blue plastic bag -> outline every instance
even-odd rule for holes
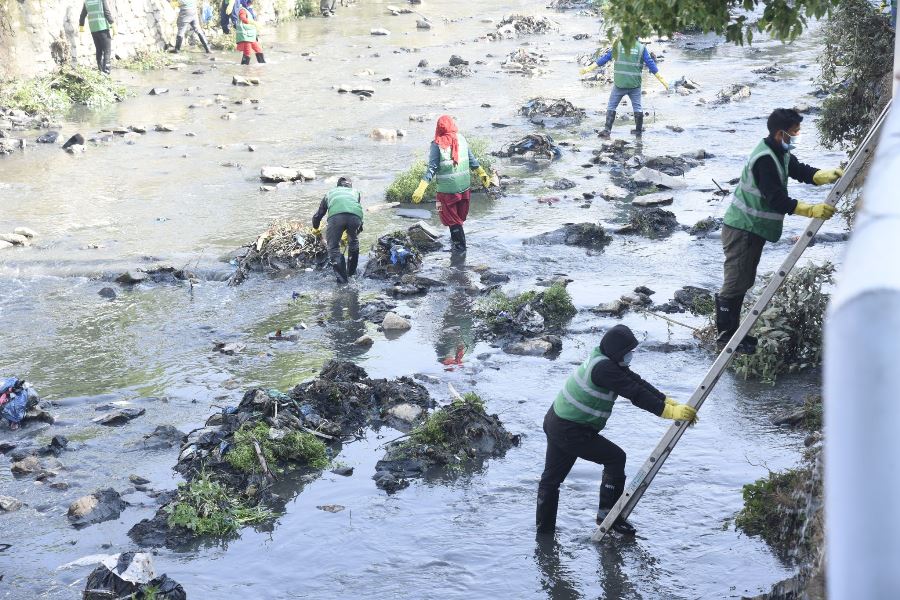
[[[391,247],[391,264],[397,265],[404,266],[408,257],[412,254],[403,246],[398,244],[396,244]]]

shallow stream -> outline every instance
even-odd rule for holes
[[[243,530],[239,540],[178,552],[160,549],[155,566],[181,583],[191,598],[728,598],[759,593],[790,573],[764,543],[737,533],[730,521],[742,505],[741,485],[797,462],[803,435],[772,426],[772,417],[797,405],[818,386],[817,374],[783,378],[773,387],[725,376],[631,518],[640,533],[634,542],[590,543],[600,475],[598,466],[579,461],[563,486],[557,544],[544,547],[534,543],[534,501],[545,445],[540,421],[565,377],[615,321],[586,311],[645,284],[662,303],[686,283],[716,289],[721,281],[721,242],[678,232],[663,241],[620,235],[599,255],[569,246],[524,246],[521,240],[573,221],[623,225],[627,205],[596,198],[584,209],[582,192],[600,192],[610,183],[608,170],[582,167],[597,147],[609,88],[580,84],[575,58],[594,49],[600,28],[596,18],[548,11],[526,1],[467,3],[433,0],[420,9],[436,23],[430,32],[415,29],[416,15],[388,16],[383,2],[363,2],[329,19],[310,19],[267,29],[262,40],[269,65],[240,68],[237,53],[195,54],[182,68],[141,74],[114,70],[138,95],[110,109],[83,112],[65,123],[63,138],[79,130],[88,137],[102,126],[144,124],[150,131],[130,146],[118,138],[75,157],[41,144],[0,161],[0,232],[25,224],[40,233],[34,246],[0,254],[0,318],[4,335],[0,374],[27,377],[54,406],[58,423],[0,432],[0,439],[69,437],[59,476],[73,487],[61,492],[12,475],[0,457],[0,491],[29,503],[17,513],[0,516],[0,541],[13,546],[0,555],[0,598],[78,599],[89,567],[59,570],[58,566],[86,555],[134,549],[126,530],[155,511],[154,501],[138,491],[125,496],[133,504],[119,519],[75,532],[64,514],[71,501],[100,487],[130,488],[129,474],[140,474],[161,490],[175,487],[176,450],[145,452],[134,444],[161,423],[189,431],[255,384],[287,390],[334,357],[357,360],[374,378],[426,373],[441,381],[428,386],[441,402],[448,398],[446,381],[462,392],[474,389],[524,442],[485,468],[452,481],[418,482],[389,497],[371,481],[381,444],[400,434],[384,429],[346,447],[337,460],[356,469],[349,479],[328,473],[305,486],[293,485],[285,513],[267,531]],[[255,276],[236,289],[223,283],[233,268],[222,257],[254,239],[275,218],[309,219],[322,196],[340,174],[352,177],[366,205],[382,202],[385,186],[428,148],[437,115],[454,114],[463,132],[496,148],[536,129],[516,112],[525,101],[539,95],[566,98],[589,111],[583,124],[550,133],[565,145],[562,159],[537,170],[498,159],[503,174],[519,180],[497,201],[476,196],[468,223],[468,266],[484,264],[513,278],[504,290],[532,289],[537,278],[565,274],[578,310],[558,359],[508,356],[484,343],[468,346],[463,368],[447,372],[440,361],[455,350],[452,326],[468,329],[471,300],[464,294],[438,290],[400,305],[414,329],[391,341],[368,325],[376,344],[366,351],[351,344],[367,327],[347,318],[357,301],[376,295],[384,285],[364,279],[337,293],[331,275],[311,272],[275,278]],[[665,155],[704,149],[715,156],[687,174],[688,185],[670,208],[684,225],[724,213],[725,202],[711,192],[734,177],[764,131],[766,115],[775,107],[815,102],[816,30],[791,45],[759,40],[751,48],[733,47],[709,36],[690,36],[651,45],[669,82],[684,74],[704,86],[693,96],[668,95],[646,74],[644,154]],[[629,312],[623,320],[644,342],[631,367],[676,399],[686,400],[715,357],[701,348],[667,352],[665,344],[693,344],[689,330]],[[628,474],[635,473],[668,424],[623,401],[604,433],[628,452]],[[197,285],[140,285],[128,290],[110,282],[118,273],[160,261],[200,273]],[[560,32],[500,42],[475,41],[513,11],[551,15]],[[532,79],[500,72],[502,58],[524,43],[551,56],[547,74]],[[315,169],[319,179],[272,192],[260,191],[259,167],[298,163]],[[95,406],[123,401],[148,409],[144,416],[119,429],[94,426]],[[455,53],[472,62],[474,76],[431,88],[418,83]],[[696,105],[696,100],[738,81],[754,84],[750,98],[719,107]],[[411,223],[388,210],[367,214],[363,248],[385,232]],[[801,161],[834,167],[844,156],[819,149],[811,117],[807,119]],[[237,118],[223,121],[220,106],[187,107],[217,94],[260,102],[227,105]],[[334,91],[332,85],[369,81],[376,91],[368,101]],[[806,253],[809,261],[838,260],[841,245],[819,243]],[[373,141],[368,134],[375,127],[406,129],[407,135],[394,142]],[[768,245],[760,272],[775,268],[790,247]],[[232,357],[212,352],[213,341],[239,341],[247,347]],[[272,342],[268,335],[303,323],[298,342]],[[793,183],[793,194],[808,201],[823,200],[825,191]],[[257,75],[262,85],[247,88],[231,86],[232,74]],[[776,63],[785,68],[771,82],[750,70]],[[550,182],[565,176],[578,184],[566,193],[549,190]],[[788,216],[785,237],[800,233],[807,220]],[[119,297],[109,302],[96,294],[104,286],[115,287]],[[613,136],[629,138],[630,123],[618,122]],[[335,515],[315,508],[325,503],[348,507]],[[698,327],[705,319],[679,314],[677,319]],[[371,27],[387,27],[392,36],[369,36]],[[154,132],[156,123],[172,123],[177,132]],[[169,88],[167,95],[147,96],[153,86]],[[544,195],[562,199],[551,206],[536,201]],[[432,263],[448,265],[450,255],[438,253]],[[434,115],[423,123],[408,120],[413,115]]]

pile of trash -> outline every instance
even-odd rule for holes
[[[151,519],[146,519],[132,527],[128,535],[141,546],[181,547],[200,536],[229,537],[246,525],[270,521],[275,516],[269,506],[283,501],[272,492],[272,483],[289,472],[313,478],[330,464],[330,457],[343,439],[352,439],[364,428],[390,422],[393,413],[406,414],[398,406],[411,406],[423,413],[434,405],[426,389],[408,377],[391,380],[369,378],[365,370],[349,362],[331,361],[323,367],[318,377],[298,385],[287,393],[256,388],[247,391],[238,406],[229,406],[210,416],[203,427],[189,433],[184,440],[175,469],[186,480]]]
[[[638,234],[652,239],[665,237],[677,230],[681,228],[674,213],[657,207],[653,207],[645,210],[637,210],[633,212],[627,225],[617,230],[616,233],[623,234]]]
[[[365,276],[377,279],[385,279],[396,278],[408,273],[417,271],[422,265],[424,249],[420,250],[412,239],[409,232],[397,231],[381,236],[373,246],[369,253],[369,258],[365,270]]]
[[[666,303],[653,307],[653,310],[669,314],[689,312],[695,315],[702,316],[706,316],[712,314],[715,309],[715,302],[713,294],[710,290],[694,286],[686,285],[675,292],[672,300]]]
[[[491,152],[492,155],[504,158],[518,157],[523,160],[530,161],[544,160],[549,161],[560,158],[562,154],[560,147],[556,144],[551,136],[544,134],[530,134],[525,137],[509,143],[497,151]]]
[[[164,574],[156,576],[151,554],[145,553],[126,552],[121,554],[106,556],[88,577],[82,600],[114,600],[127,598],[137,600],[186,600],[187,596],[181,585]]]
[[[556,335],[577,312],[571,298],[566,289],[567,279],[553,283],[543,291],[528,291],[510,297],[497,289],[477,304],[475,314],[478,320],[480,337],[488,340],[505,342],[504,351],[513,354],[542,355],[557,353],[561,348],[561,339]]]
[[[280,271],[290,269],[321,268],[327,265],[328,259],[326,246],[322,238],[314,234],[312,228],[302,223],[294,221],[276,221],[252,243],[247,246],[245,254],[237,260],[237,269],[229,280],[229,285],[240,285],[251,272]]]
[[[519,14],[514,14],[504,18],[497,26],[495,32],[489,32],[486,37],[493,41],[497,41],[505,39],[514,39],[522,35],[543,34],[558,30],[558,25],[553,21],[545,17],[526,16]]]
[[[519,112],[532,123],[544,127],[563,127],[578,123],[586,116],[585,110],[576,107],[570,102],[563,98],[558,99],[538,97],[530,100],[521,107]]]
[[[751,93],[750,86],[745,84],[731,84],[733,85],[727,86],[718,92],[715,99],[710,104],[723,104],[740,101],[750,97]]]
[[[446,78],[460,78],[472,76],[473,72],[469,67],[469,62],[456,55],[452,55],[448,65],[439,68],[435,70],[435,73],[440,76]]]
[[[18,429],[21,425],[29,420],[41,421],[53,423],[53,419],[40,405],[40,399],[34,388],[26,381],[13,377],[0,378],[0,424],[5,424],[12,430]]]
[[[508,73],[515,73],[523,75],[532,76],[540,75],[545,71],[544,67],[548,66],[549,60],[543,53],[523,48],[519,48],[508,55],[501,64],[501,68]]]
[[[601,224],[586,223],[567,224],[556,230],[537,235],[523,240],[523,244],[530,245],[553,245],[560,244],[583,247],[590,250],[599,251],[606,247],[612,240],[612,236],[608,235]]]
[[[644,286],[640,286],[635,288],[632,294],[625,294],[618,299],[610,302],[604,303],[590,309],[591,312],[606,316],[621,317],[627,310],[636,308],[649,307],[652,303],[650,296],[655,292]]]
[[[693,236],[704,238],[721,229],[724,223],[724,219],[720,217],[716,218],[711,216],[700,220],[688,229],[688,233]]]
[[[702,89],[698,83],[684,76],[673,82],[672,87],[677,94],[684,96],[699,92]]]
[[[503,456],[507,450],[519,443],[519,436],[509,433],[496,415],[487,414],[482,399],[472,392],[458,397],[448,405],[433,412],[404,439],[389,443],[385,456],[375,465],[376,473],[374,478],[378,487],[392,493],[409,485],[409,478],[446,475],[451,468],[455,474],[460,468],[479,468],[487,458]]]

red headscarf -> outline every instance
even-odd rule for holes
[[[456,124],[449,115],[443,115],[438,119],[435,132],[434,142],[442,149],[450,148],[452,160],[455,165],[459,164],[459,148],[457,136],[458,129]]]

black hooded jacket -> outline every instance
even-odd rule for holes
[[[591,371],[591,380],[594,385],[608,389],[631,401],[634,405],[658,416],[662,414],[665,404],[665,395],[628,368],[620,364],[624,355],[636,348],[638,342],[632,331],[626,325],[615,325],[604,335],[600,343],[600,351],[609,359],[599,361]]]

